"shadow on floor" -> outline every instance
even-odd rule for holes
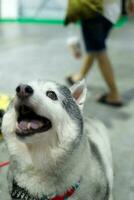
[[[120,108],[116,108],[98,103],[97,102],[95,96],[96,98],[96,94],[103,94],[105,93],[103,88],[99,87],[88,87],[89,93],[86,104],[84,112],[86,117],[91,117],[96,118],[100,120],[104,123],[106,127],[111,128],[113,127],[113,123],[114,121],[118,121],[120,123],[121,121],[125,121],[124,122],[129,120],[133,117],[132,116],[128,109],[127,110],[126,112],[126,106],[127,108],[129,104],[134,98],[134,88],[128,90],[122,95],[124,104],[124,106]]]

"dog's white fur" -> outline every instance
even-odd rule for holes
[[[37,114],[44,116],[51,120],[52,124],[52,128],[44,133],[36,134],[23,140],[18,139],[15,133],[17,116],[14,105],[18,103],[18,98],[15,97],[8,110],[4,116],[2,128],[11,158],[10,160],[9,181],[9,189],[12,190],[12,180],[15,179],[20,187],[26,188],[30,194],[35,195],[38,193],[40,197],[44,194],[47,195],[55,193],[62,194],[74,183],[81,179],[80,187],[70,199],[71,200],[112,200],[112,192],[113,176],[111,150],[108,137],[107,136],[105,127],[100,122],[92,120],[91,119],[84,124],[84,132],[79,142],[79,128],[76,123],[75,123],[61,104],[62,100],[65,98],[58,89],[57,85],[53,82],[48,82],[44,83],[40,82],[33,82],[29,84],[34,90],[34,94],[29,99],[27,103],[35,109]],[[82,111],[86,95],[86,89],[84,83],[81,82],[70,89],[75,102],[79,107],[82,113]],[[51,90],[55,91],[58,97],[58,101],[53,101],[46,96],[45,94],[47,90]],[[106,194],[106,188],[108,184],[109,189],[109,193],[105,199],[103,197],[103,190]],[[99,150],[99,155],[94,155],[98,152],[93,152],[91,143],[94,144],[95,148]],[[76,146],[72,145],[72,141],[76,141]],[[96,192],[97,188],[101,189],[98,193]]]

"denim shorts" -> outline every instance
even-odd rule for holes
[[[111,22],[101,15],[96,15],[96,16],[90,19],[84,20],[81,21],[82,30],[83,40],[84,38],[85,47],[87,52],[97,52],[102,51],[106,49],[106,40],[108,35],[110,31],[113,26],[113,24]]]

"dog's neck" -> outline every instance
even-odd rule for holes
[[[61,130],[56,130],[56,132],[53,132],[51,134],[47,139],[42,137],[42,140],[36,141],[36,143],[26,144],[27,149],[34,166],[37,170],[42,171],[46,170],[46,172],[50,173],[50,171],[54,172],[58,168],[63,168],[63,165],[70,162],[73,156],[77,157],[76,156],[77,152],[81,145],[82,141],[79,135],[77,126],[73,123],[71,124],[70,122],[70,126],[63,126]]]
[[[81,148],[81,144],[74,149],[72,151],[71,147],[68,146],[68,149],[64,147],[60,144],[57,146],[50,146],[52,147],[46,146],[46,148],[43,141],[38,144],[34,145],[32,144],[27,145],[27,148],[30,155],[30,157],[36,170],[38,170],[44,173],[51,174],[53,177],[55,172],[60,173],[57,171],[64,169],[64,165],[65,167],[68,163],[69,166],[71,161],[72,162],[73,161],[73,157],[76,157],[80,148]]]
[[[68,151],[61,146],[59,151],[59,147],[55,148],[50,148],[46,147],[43,141],[38,144],[18,144],[18,154],[14,157],[16,157],[16,162],[19,167],[18,168],[17,166],[18,170],[16,177],[18,182],[22,183],[21,187],[22,186],[23,186],[29,189],[32,193],[35,191],[35,193],[39,191],[44,192],[42,193],[47,194],[57,191],[59,192],[57,193],[61,193],[67,189],[71,185],[77,181],[78,181],[81,176],[84,169],[82,168],[84,167],[82,163],[87,159],[87,153],[89,157],[88,144],[85,142],[87,141],[85,137],[84,136],[81,140],[80,144],[71,152]],[[33,184],[37,183],[38,183],[39,188],[35,188]],[[36,183],[32,183],[34,178],[35,182]],[[19,151],[20,147],[22,148],[20,152]],[[81,162],[79,162],[79,159],[81,159]],[[17,149],[17,144],[16,147]],[[15,151],[16,153],[16,148]],[[84,151],[84,156],[83,154]],[[43,191],[42,190],[43,187]]]

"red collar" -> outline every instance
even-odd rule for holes
[[[78,188],[79,188],[80,184],[80,180],[72,186],[64,193],[61,195],[57,195],[49,196],[43,195],[42,198],[36,197],[33,196],[29,194],[27,190],[25,188],[21,188],[14,179],[13,181],[13,185],[11,193],[11,197],[12,199],[21,200],[27,199],[36,200],[34,199],[39,200],[66,200],[73,195]]]
[[[54,197],[49,198],[44,196],[45,197],[40,200],[44,200],[48,200],[46,199],[51,200],[66,200],[73,195],[78,188],[79,188],[80,184],[80,180],[72,186],[71,185],[71,189],[70,187],[66,192],[61,195],[57,195]]]

